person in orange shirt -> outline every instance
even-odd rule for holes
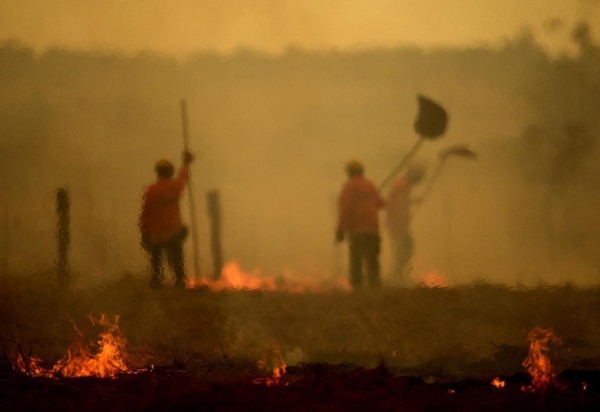
[[[163,279],[163,254],[166,254],[167,261],[172,269],[176,279],[176,286],[186,287],[187,281],[184,268],[183,251],[183,242],[187,235],[188,229],[182,222],[179,201],[188,180],[189,173],[188,166],[193,160],[193,155],[186,151],[183,155],[183,161],[178,173],[177,177],[173,178],[174,172],[174,165],[168,160],[159,160],[155,165],[157,180],[146,188],[143,198],[142,207],[139,220],[139,225],[143,247],[149,255],[151,270],[150,286],[154,288],[159,287]]]
[[[343,186],[338,199],[338,224],[336,232],[336,241],[341,243],[347,236],[349,245],[349,278],[351,286],[355,289],[359,289],[363,283],[363,265],[366,265],[368,285],[373,288],[380,287],[380,266],[379,262],[380,246],[380,239],[378,219],[378,210],[383,207],[384,202],[374,184],[364,177],[364,167],[359,161],[353,160],[346,164],[347,181]]]
[[[418,199],[414,198],[411,193],[414,186],[420,183],[425,174],[424,169],[417,165],[410,165],[405,175],[399,177],[393,182],[386,200],[386,224],[391,245],[392,262],[391,277],[391,281],[398,286],[406,286],[411,269],[411,261],[414,249],[414,243],[410,228],[411,224],[411,209],[414,204],[418,202]]]

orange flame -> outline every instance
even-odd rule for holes
[[[257,269],[250,273],[246,273],[241,270],[240,265],[234,261],[225,265],[222,270],[221,277],[217,280],[212,282],[208,282],[208,286],[215,290],[234,289],[239,289],[262,290],[272,291],[277,289],[277,282],[274,277],[264,276],[260,276],[260,273]]]
[[[272,371],[270,376],[255,379],[252,383],[259,384],[263,384],[267,386],[283,385],[287,386],[287,383],[283,383],[282,379],[286,372],[287,367],[282,355],[279,347],[275,346],[271,357]],[[268,372],[270,368],[268,367],[267,363],[264,359],[257,362],[257,367],[262,370],[267,370]]]
[[[521,389],[534,391],[539,390],[544,390],[554,384],[555,374],[553,366],[549,357],[550,345],[557,345],[561,344],[560,339],[554,335],[552,330],[542,328],[537,326],[529,332],[528,337],[530,342],[529,353],[522,364],[527,370],[531,376],[532,380],[531,385]]]
[[[52,372],[47,370],[41,365],[43,361],[39,357],[33,356],[26,357],[20,353],[17,357],[15,364],[15,369],[23,374],[30,376],[37,377],[53,377]]]
[[[423,286],[431,288],[440,287],[449,287],[450,283],[446,275],[444,275],[435,271],[432,271],[421,274],[418,278],[418,282],[417,283]]]
[[[65,377],[77,377],[92,376],[105,378],[108,377],[114,377],[119,374],[128,372],[129,368],[125,361],[126,351],[125,353],[126,340],[123,335],[118,326],[119,316],[115,316],[112,321],[104,314],[97,320],[90,316],[91,324],[98,324],[105,327],[105,331],[100,333],[98,343],[99,351],[96,355],[92,355],[87,345],[77,345],[73,350],[69,350],[67,358],[61,360],[54,366],[53,371]]]
[[[73,324],[77,336],[66,357],[60,360],[49,370],[40,367],[41,359],[31,356],[26,362],[22,355],[17,358],[16,369],[30,376],[49,377],[55,378],[62,377],[90,377],[113,378],[120,374],[128,373],[128,374],[140,372],[131,368],[127,365],[125,348],[127,341],[118,326],[119,316],[115,316],[112,320],[103,314],[98,320],[91,316],[89,318],[93,325],[97,324],[106,328],[99,336],[98,343],[99,353],[93,354],[89,347],[85,342],[83,333]]]
[[[305,278],[300,282],[292,280],[293,274],[291,271],[286,271],[285,276],[276,277],[262,274],[260,270],[256,269],[250,272],[244,272],[237,261],[231,261],[223,267],[221,275],[217,280],[201,279],[191,284],[191,287],[205,286],[215,291],[232,290],[250,290],[273,291],[284,291],[292,293],[298,293],[310,291],[319,292],[335,289],[349,290],[350,288],[346,279],[342,280],[337,280],[333,283],[328,285],[322,282],[315,281],[311,281]]]
[[[497,388],[504,388],[505,386],[505,381],[501,380],[499,377],[496,377],[492,380],[491,384]]]

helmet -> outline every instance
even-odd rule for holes
[[[155,165],[155,171],[159,178],[160,177],[172,177],[174,173],[174,167],[173,163],[166,159],[162,159],[158,161],[157,161]]]
[[[355,159],[352,159],[346,163],[345,169],[347,174],[350,176],[354,176],[361,175],[364,173],[364,168],[361,162]]]

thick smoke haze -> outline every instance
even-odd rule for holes
[[[50,2],[40,0],[0,1],[0,38],[17,38],[39,51],[52,47],[82,50],[101,49],[132,53],[147,50],[181,57],[202,50],[211,50],[221,53],[233,53],[241,47],[273,53],[280,53],[292,45],[311,50],[360,48],[369,48],[374,46],[395,47],[402,45],[414,45],[422,48],[449,47],[470,47],[477,45],[498,46],[524,26],[530,27],[540,41],[553,53],[574,50],[566,34],[576,22],[584,19],[594,25],[600,24],[598,0],[503,0],[462,0],[459,5],[443,0],[372,0],[367,3],[361,0],[252,0],[230,0],[226,2],[210,0],[146,0],[142,2],[131,0],[54,0]]]
[[[440,102],[450,113],[448,132],[439,140],[423,143],[417,160],[433,171],[443,148],[467,143],[478,155],[477,160],[450,159],[430,196],[416,212],[414,227],[416,249],[414,277],[417,281],[437,273],[453,284],[478,280],[508,284],[548,282],[598,283],[600,226],[598,217],[600,172],[597,148],[600,50],[584,24],[574,32],[572,42],[579,52],[573,57],[551,57],[526,33],[500,48],[442,49],[426,52],[413,48],[374,49],[369,51],[309,52],[294,48],[279,56],[242,51],[227,55],[201,54],[184,61],[148,54],[133,56],[53,49],[37,54],[29,46],[7,40],[0,46],[0,141],[2,182],[0,204],[3,213],[2,264],[10,273],[51,268],[56,255],[54,201],[56,188],[67,185],[72,197],[71,268],[85,279],[108,279],[124,271],[142,273],[147,263],[138,242],[137,221],[143,188],[154,180],[153,163],[164,156],[179,163],[182,148],[180,98],[188,100],[192,150],[198,155],[192,171],[198,218],[203,272],[210,273],[209,234],[205,197],[208,190],[218,189],[222,195],[224,260],[237,260],[245,268],[279,276],[297,275],[323,279],[346,274],[345,247],[334,245],[335,201],[344,179],[343,164],[354,156],[364,161],[367,176],[379,183],[418,139],[412,126],[417,113],[416,94],[423,94]],[[385,236],[383,250],[384,282],[389,267]],[[191,270],[189,240],[186,246],[187,267]]]

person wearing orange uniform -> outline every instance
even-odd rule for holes
[[[176,279],[176,286],[185,287],[187,283],[184,267],[183,252],[183,242],[187,235],[188,229],[182,222],[179,202],[187,182],[189,174],[188,166],[193,160],[193,155],[186,151],[183,155],[183,161],[178,173],[177,177],[173,178],[174,172],[174,165],[169,161],[164,159],[159,161],[154,165],[157,178],[156,182],[147,187],[144,194],[139,221],[139,225],[143,247],[149,255],[151,267],[151,273],[150,286],[155,288],[160,286],[163,279],[163,254],[166,254],[167,261],[172,269]]]
[[[414,249],[414,243],[410,228],[411,220],[411,207],[418,201],[411,196],[412,188],[420,182],[424,176],[424,170],[419,166],[414,165],[409,167],[406,174],[396,179],[392,184],[390,191],[386,200],[386,224],[391,245],[392,260],[391,281],[399,286],[406,286],[411,269],[411,261]]]
[[[366,265],[368,285],[373,288],[380,287],[380,266],[379,262],[380,246],[380,239],[378,219],[378,210],[383,207],[384,202],[374,184],[364,177],[364,168],[360,162],[354,160],[347,163],[346,168],[348,179],[343,186],[338,199],[338,224],[336,232],[336,241],[341,243],[347,236],[349,245],[349,278],[351,286],[355,289],[359,289],[363,283],[363,265]]]

